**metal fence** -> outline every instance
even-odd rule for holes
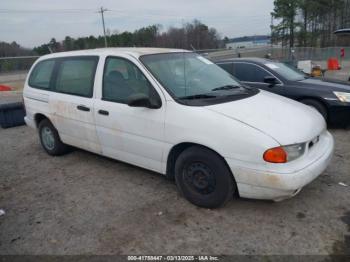
[[[38,56],[22,56],[20,57],[0,57],[0,73],[4,73],[18,71],[28,71],[33,63],[40,57]]]
[[[259,48],[239,49],[229,49],[201,50],[195,51],[214,61],[239,57],[269,57],[272,59],[290,63],[295,63],[299,60],[311,60],[323,65],[326,66],[326,61],[331,57],[337,57],[341,63],[346,64],[350,66],[350,47],[336,47],[323,48],[303,47],[297,47],[292,49],[288,48],[272,47],[257,47]],[[32,65],[40,56],[23,56],[21,57],[0,57],[0,82],[4,82],[20,80],[24,80],[26,74]],[[345,50],[345,57],[341,58],[340,56],[342,48]]]
[[[206,50],[207,56],[211,59],[215,61],[232,58],[243,57],[258,57],[262,58],[267,57],[278,60],[286,62],[291,62],[301,60],[323,61],[327,61],[329,58],[334,57],[338,58],[339,60],[350,61],[350,47],[331,47],[325,48],[303,47],[288,48],[274,47],[261,47],[259,48],[242,49],[210,50],[212,51]],[[345,57],[341,59],[341,49],[344,49],[345,53]]]

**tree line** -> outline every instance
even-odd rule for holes
[[[107,34],[106,38],[109,47],[164,47],[171,48],[194,49],[198,50],[203,49],[213,49],[221,47],[224,45],[218,32],[215,28],[210,28],[198,20],[194,20],[193,22],[187,23],[180,27],[172,27],[162,32],[162,25],[153,25],[141,28],[132,32],[127,31],[120,33]],[[105,46],[103,36],[94,37],[96,36],[73,38],[67,35],[64,40],[60,42],[53,38],[47,43],[36,47],[32,50],[40,55],[47,54],[51,52],[55,52],[75,50],[88,49],[103,47]]]
[[[0,57],[4,57],[23,56],[33,55],[35,54],[33,50],[21,47],[20,45],[15,42],[9,43],[4,42],[0,42]]]
[[[279,42],[284,46],[324,47],[342,45],[350,45],[350,37],[341,37],[334,35],[334,31],[344,28],[350,28],[350,0],[275,0],[272,15],[278,21],[278,25],[272,26],[272,38],[275,43]]]

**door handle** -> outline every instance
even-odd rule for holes
[[[78,105],[77,108],[79,110],[88,112],[89,110],[90,112],[90,108],[87,107],[83,105]]]
[[[98,112],[99,114],[108,116],[109,114],[109,112],[105,110],[98,110]]]

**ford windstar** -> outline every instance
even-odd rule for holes
[[[175,179],[178,188],[184,197],[194,204],[203,207],[214,208],[222,205],[236,194],[246,198],[280,200],[294,196],[306,185],[322,173],[330,162],[334,147],[332,135],[327,131],[324,118],[316,110],[290,99],[258,89],[244,86],[227,72],[200,55],[184,50],[149,48],[108,48],[57,53],[44,56],[37,60],[28,74],[23,94],[26,112],[26,124],[38,130],[40,141],[45,151],[52,156],[66,153],[70,145],[154,171]]]

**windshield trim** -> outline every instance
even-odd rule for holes
[[[174,54],[197,54],[198,56],[202,56],[196,52],[188,51],[184,50],[183,52],[178,51],[174,52],[167,52],[161,53],[147,54],[141,55],[138,59],[141,63],[147,70],[150,75],[157,80],[157,81],[161,86],[174,100],[176,102],[183,105],[192,106],[203,106],[222,103],[227,102],[238,100],[252,96],[260,92],[259,89],[254,88],[250,89],[245,86],[239,81],[237,79],[233,78],[239,84],[241,88],[247,90],[247,93],[237,94],[229,94],[215,97],[207,99],[203,99],[189,100],[179,98],[157,77],[143,60],[144,57],[151,56],[161,55]],[[233,76],[228,73],[231,77]],[[219,66],[214,63],[216,66]]]

